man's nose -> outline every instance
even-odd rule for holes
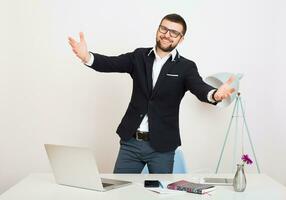
[[[170,38],[171,37],[169,29],[165,34],[165,37]]]

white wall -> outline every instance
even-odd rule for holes
[[[188,22],[188,30],[185,41],[179,48],[181,54],[196,62],[203,77],[220,71],[240,72],[245,74],[241,84],[241,89],[245,104],[247,119],[262,172],[267,174],[286,186],[286,176],[284,172],[286,162],[282,152],[286,152],[285,137],[286,124],[284,119],[286,94],[283,86],[285,70],[285,31],[285,4],[282,0],[270,1],[263,0],[241,1],[217,0],[191,0],[169,1],[165,0],[131,1],[124,0],[118,1],[45,1],[2,1],[0,11],[1,32],[0,45],[0,194],[28,174],[34,172],[51,171],[42,144],[53,143],[93,147],[97,152],[98,164],[102,172],[111,173],[118,151],[118,138],[115,131],[128,104],[132,87],[128,74],[104,74],[98,73],[82,65],[69,48],[67,37],[70,35],[78,38],[78,31],[84,31],[90,50],[109,55],[116,55],[130,51],[138,47],[154,46],[156,29],[160,20],[164,15],[174,12],[181,14]],[[200,102],[188,92],[181,103],[180,120],[183,149],[191,172],[214,172],[228,124],[231,115],[232,107],[221,109]],[[232,140],[230,139],[221,168],[221,172],[230,172],[232,168]],[[256,171],[254,165],[246,168],[249,173]],[[250,153],[249,145],[245,143],[246,151]]]

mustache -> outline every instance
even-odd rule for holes
[[[163,39],[170,41],[168,42],[174,42],[168,38],[164,37],[160,37],[160,39],[164,40]]]

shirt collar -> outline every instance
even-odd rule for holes
[[[167,55],[168,57],[172,56],[172,61],[176,61],[175,60],[177,54],[177,50],[175,49],[174,49]],[[153,52],[154,52],[155,56],[157,56],[156,49],[156,47],[154,47],[149,51],[148,56]],[[179,58],[179,55],[178,56]]]

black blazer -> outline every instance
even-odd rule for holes
[[[138,48],[133,52],[124,54],[117,56],[106,56],[93,53],[94,61],[91,67],[95,70],[101,72],[114,72],[129,73],[133,80],[133,89],[131,99],[127,110],[117,130],[121,139],[127,141],[133,136],[140,124],[145,114],[147,114],[150,134],[150,144],[156,151],[163,152],[174,150],[181,145],[179,129],[179,108],[181,100],[185,93],[188,90],[196,96],[201,101],[210,103],[207,99],[207,95],[210,90],[215,89],[204,82],[199,74],[195,63],[177,54],[174,60],[170,57],[163,66],[155,86],[152,89],[152,68],[155,57],[154,52],[149,48]]]

